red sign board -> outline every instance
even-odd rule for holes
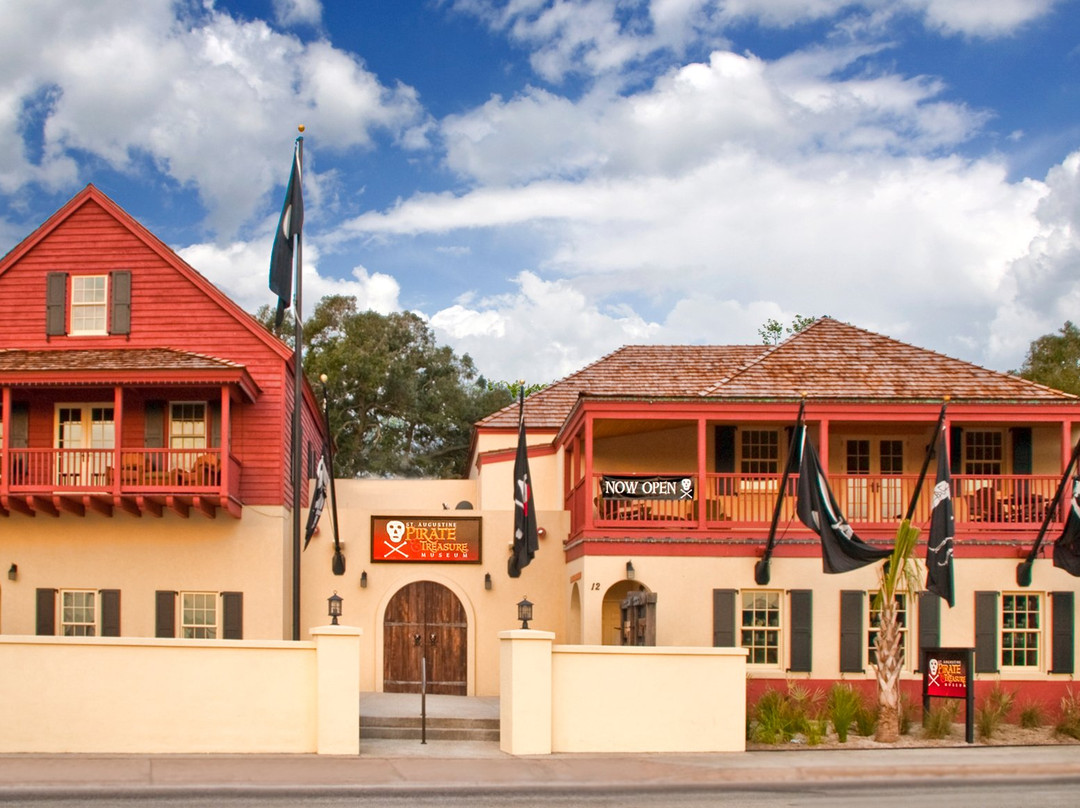
[[[372,516],[372,562],[481,563],[481,517],[416,517]]]
[[[965,652],[956,653],[945,649],[926,650],[924,673],[925,696],[934,697],[967,698],[968,672],[967,668],[969,655]]]

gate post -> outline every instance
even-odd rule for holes
[[[555,635],[552,631],[518,630],[499,632],[500,646],[500,750],[514,755],[537,754],[550,754],[552,750],[552,648]]]
[[[310,632],[315,643],[316,657],[316,699],[317,703],[316,750],[318,754],[358,755],[360,750],[359,706],[360,698],[360,637],[362,632],[361,628],[338,625],[313,627]]]

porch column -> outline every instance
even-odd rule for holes
[[[1061,445],[1061,462],[1060,467],[1063,473],[1071,458],[1072,452],[1072,421],[1066,420],[1062,422]],[[6,408],[4,415],[6,424],[8,415]],[[6,434],[5,436],[5,447],[6,445]],[[5,407],[7,402],[5,401]]]
[[[222,385],[221,394],[220,460],[219,465],[221,490],[227,495],[230,490],[231,483],[230,479],[231,435],[231,416],[230,407],[231,401],[228,385]]]
[[[123,387],[118,385],[114,387],[114,439],[113,456],[111,464],[112,470],[112,478],[110,487],[114,494],[119,494],[121,473],[121,456],[123,444]]]
[[[2,388],[2,410],[0,414],[2,429],[2,460],[0,460],[0,492],[6,494],[9,490],[11,470],[10,454],[9,450],[11,443],[11,389],[8,385]]]
[[[596,505],[594,501],[595,491],[593,476],[593,417],[591,413],[586,413],[584,424],[584,500],[584,519],[583,524],[586,529],[593,527],[594,511]]]
[[[697,497],[698,501],[697,518],[697,525],[699,529],[703,527],[705,523],[707,499],[710,493],[707,483],[707,455],[708,449],[707,444],[708,434],[706,418],[702,417],[698,419],[698,434],[697,441],[698,451],[697,464],[698,486]]]
[[[819,423],[819,457],[822,467],[828,475],[830,471],[829,464],[829,419],[822,419]]]

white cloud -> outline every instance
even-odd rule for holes
[[[277,301],[268,288],[269,236],[248,242],[237,241],[223,246],[214,244],[196,244],[178,250],[179,255],[244,309],[253,313],[263,306]],[[369,309],[385,314],[402,309],[399,301],[400,287],[395,279],[383,273],[371,272],[361,266],[355,267],[346,279],[325,277],[319,273],[320,251],[315,244],[305,242],[303,254],[304,264],[302,295],[303,317],[308,317],[320,299],[329,295],[341,295],[356,298],[361,309]]]
[[[291,26],[300,24],[311,25],[317,25],[321,22],[322,8],[321,0],[273,0],[273,6],[276,20],[280,25]]]
[[[929,29],[949,34],[991,37],[1008,35],[1021,26],[1046,14],[1059,0],[651,0],[623,3],[610,0],[520,0],[498,4],[480,0],[454,0],[453,9],[473,16],[531,50],[532,68],[544,79],[557,83],[574,72],[594,77],[625,71],[664,51],[682,56],[691,46],[707,42],[716,47],[728,27],[754,22],[770,27],[786,28],[809,23],[830,22],[839,29],[881,24],[900,15],[914,15]]]
[[[73,4],[59,0],[44,0],[8,7],[0,37],[0,67],[6,79],[0,93],[0,134],[12,147],[0,161],[0,186],[9,192],[30,181],[56,187],[78,184],[72,155],[93,155],[120,171],[136,174],[150,165],[180,185],[195,188],[209,211],[208,221],[222,235],[231,235],[265,204],[267,192],[285,183],[290,143],[301,123],[318,132],[320,145],[327,150],[370,147],[373,130],[403,137],[423,122],[423,112],[411,87],[382,85],[358,58],[319,40],[306,45],[295,37],[275,32],[263,21],[243,21],[213,10],[202,12],[164,0],[142,0],[138,3]],[[292,3],[291,15],[312,14],[318,4]],[[40,156],[33,155],[27,144],[40,139]],[[187,9],[191,16],[173,16],[176,9]],[[36,101],[36,119],[25,112]],[[32,122],[33,132],[22,130]]]
[[[518,288],[515,293],[458,303],[431,316],[430,324],[438,339],[453,346],[458,354],[469,353],[482,373],[492,380],[513,380],[524,378],[530,382],[549,382],[568,374],[623,344],[649,342],[660,327],[625,309],[605,309],[592,303],[569,283],[544,281],[531,272],[523,271],[513,279]]]

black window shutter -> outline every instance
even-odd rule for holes
[[[997,648],[998,622],[998,593],[991,591],[976,591],[975,596],[975,672],[980,673],[992,673],[998,671]]]
[[[731,473],[735,472],[736,452],[736,445],[735,441],[736,429],[734,425],[718,425],[715,429],[715,473]]]
[[[165,401],[146,401],[144,413],[144,448],[165,448]]]
[[[55,607],[56,589],[37,588],[36,593],[36,634],[40,636],[51,636],[56,634],[55,617]]]
[[[713,589],[713,647],[736,647],[736,589]]]
[[[111,272],[112,323],[110,333],[124,335],[130,334],[131,324],[131,272],[125,270]]]
[[[1074,600],[1074,592],[1070,591],[1051,592],[1052,618],[1052,664],[1051,673],[1060,674],[1074,674],[1074,621],[1075,617]]]
[[[176,636],[175,612],[176,608],[176,591],[160,591],[155,592],[155,637],[162,638],[170,638]]]
[[[840,672],[863,672],[863,605],[867,594],[860,590],[845,590],[841,593],[840,616]]]
[[[789,648],[790,666],[788,670],[794,672],[810,672],[812,668],[812,625],[813,619],[812,598],[813,594],[812,590],[791,590],[790,595],[790,641]]]
[[[28,448],[29,444],[29,405],[24,402],[12,403],[11,412],[12,421],[11,430],[11,448]]]
[[[928,592],[921,592],[918,596],[918,649],[940,647],[940,624],[941,600],[938,595]],[[916,664],[921,665],[921,652],[916,658]]]
[[[223,639],[230,640],[238,640],[243,639],[243,592],[222,592],[223,623]]]
[[[1031,474],[1033,469],[1032,427],[1013,427],[1011,431],[1013,444],[1012,451],[1013,457],[1012,470],[1013,474]]]
[[[120,627],[120,590],[116,589],[100,590],[101,616],[101,636],[108,637],[117,637],[121,636]]]
[[[66,334],[66,315],[67,273],[61,272],[49,272],[46,277],[46,335],[49,336]]]
[[[958,474],[962,472],[963,452],[963,431],[961,427],[957,426],[950,426],[950,444],[949,448],[950,456],[950,470],[952,474]]]

